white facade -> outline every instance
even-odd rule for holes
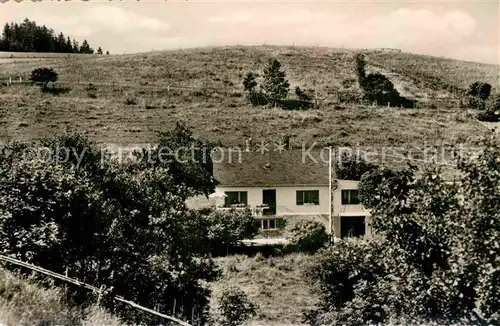
[[[247,205],[253,210],[256,217],[261,219],[284,218],[288,216],[300,217],[300,215],[309,216],[317,216],[325,225],[329,230],[329,200],[328,196],[329,190],[328,186],[321,185],[319,186],[297,186],[275,187],[228,187],[220,186],[216,188],[216,193],[221,195],[227,192],[246,192],[247,196]],[[358,230],[360,221],[364,221],[364,232],[365,237],[371,237],[372,231],[370,220],[370,213],[360,204],[342,204],[342,190],[357,190],[359,181],[345,180],[337,180],[333,186],[332,207],[332,224],[334,236],[338,238],[342,237],[349,232],[346,228],[353,227],[354,220],[358,220]],[[264,197],[263,192],[266,190],[275,190],[276,213],[271,216],[267,215],[262,215],[262,211],[258,207],[264,205]],[[319,203],[298,205],[296,201],[296,193],[303,190],[313,190],[319,192]],[[222,196],[211,199],[211,205],[224,210],[225,198]]]
[[[223,193],[231,191],[243,191],[247,192],[247,204],[252,208],[263,204],[263,190],[276,190],[276,216],[297,215],[328,214],[328,186],[308,186],[306,187],[216,187],[216,193]],[[319,205],[297,205],[296,200],[296,191],[301,190],[319,190]],[[220,207],[224,205],[224,198],[216,198],[215,202],[217,207]]]

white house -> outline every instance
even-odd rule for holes
[[[231,156],[227,152],[219,157],[214,157],[214,177],[219,183],[214,194],[210,196],[213,205],[219,209],[227,209],[248,207],[253,211],[255,218],[260,219],[262,230],[274,230],[279,227],[281,221],[297,218],[315,219],[325,224],[327,230],[332,226],[335,237],[342,238],[348,236],[371,236],[370,213],[360,205],[357,195],[358,181],[344,180],[337,180],[333,170],[332,177],[332,185],[329,181],[329,165],[328,154],[320,152],[306,153],[301,150],[288,150],[280,152],[269,151],[264,153],[251,151],[233,152]],[[330,202],[329,194],[330,186],[333,195]],[[328,207],[332,207],[331,214]]]

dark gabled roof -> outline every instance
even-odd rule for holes
[[[258,151],[220,150],[214,153],[213,158],[214,172],[214,176],[221,186],[246,187],[263,187],[325,185],[329,185],[328,156],[328,152],[326,149],[322,152],[318,151],[296,150],[284,150],[279,152],[271,148],[265,152]]]

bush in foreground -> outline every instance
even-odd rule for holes
[[[327,242],[329,238],[324,225],[318,221],[308,220],[301,219],[294,222],[287,226],[285,231],[286,233],[286,237],[290,244],[298,246],[299,250],[312,253],[323,247]]]
[[[243,291],[236,287],[232,286],[226,286],[221,292],[218,298],[218,304],[220,312],[220,319],[217,323],[218,325],[229,326],[241,325],[257,313],[257,308],[254,303],[251,302]]]
[[[372,170],[361,178],[360,193],[362,202],[372,213],[372,222],[380,237],[369,241],[357,242],[344,241],[324,250],[318,255],[317,278],[320,282],[322,295],[321,309],[309,315],[312,324],[342,324],[357,325],[386,323],[390,320],[409,320],[430,321],[441,324],[458,324],[499,323],[500,299],[500,214],[500,166],[498,162],[500,147],[497,136],[492,135],[491,139],[485,139],[478,158],[461,158],[456,165],[460,173],[453,183],[446,182],[439,169],[430,169],[418,178],[412,166],[404,171]]]
[[[209,291],[206,283],[216,278],[219,272],[210,257],[207,223],[195,213],[188,211],[185,205],[186,195],[213,189],[212,177],[205,164],[191,161],[177,162],[172,166],[166,166],[159,162],[151,165],[144,162],[119,164],[112,161],[93,143],[81,136],[67,135],[42,142],[46,146],[44,158],[39,156],[40,148],[33,145],[15,145],[3,150],[0,155],[0,252],[99,287],[111,288],[111,295],[119,295],[145,306],[201,324],[207,320]],[[158,324],[163,320],[118,303],[102,302],[128,321]],[[161,141],[172,149],[198,144],[184,129],[163,134]],[[69,293],[75,303],[85,303],[94,298],[77,290]]]
[[[216,210],[211,212],[206,216],[204,218],[208,226],[208,245],[213,255],[225,255],[229,253],[232,247],[238,245],[241,240],[247,239],[251,239],[259,232],[259,221],[256,220],[249,209],[244,210],[218,211]]]

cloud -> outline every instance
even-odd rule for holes
[[[284,10],[278,15],[273,11],[261,9],[235,12],[208,18],[210,25],[223,27],[227,33],[241,34],[244,30],[249,43],[259,43],[251,37],[260,37],[260,43],[264,42],[278,44],[292,40],[296,44],[310,45],[317,43],[326,46],[341,46],[357,48],[380,47],[401,48],[406,51],[428,53],[441,53],[449,49],[451,55],[460,43],[461,48],[471,47],[471,50],[460,51],[466,53],[472,52],[473,44],[469,45],[471,39],[475,34],[478,25],[474,18],[466,12],[455,10],[450,10],[440,14],[428,9],[408,8],[399,8],[384,14],[361,15],[357,13],[345,14],[329,11],[298,10],[294,8],[289,10]],[[252,30],[262,28],[258,32]],[[227,28],[232,25],[236,28]],[[487,55],[481,52],[481,56]]]
[[[331,16],[320,12],[312,12],[308,10],[292,10],[285,13],[282,13],[278,15],[272,11],[238,11],[222,16],[213,16],[208,18],[208,22],[212,24],[229,25],[237,24],[238,25],[246,25],[252,27],[268,27],[291,24],[309,24],[313,22],[317,23]]]
[[[407,4],[403,1],[398,2],[400,8],[370,3],[358,3],[354,5],[343,3],[306,3],[302,1],[295,3],[241,3],[237,5],[217,3],[203,4],[142,4],[138,3],[48,2],[39,3],[27,2],[18,3],[12,1],[0,6],[0,24],[10,21],[20,21],[26,17],[40,24],[44,24],[81,42],[85,37],[93,47],[101,46],[114,52],[127,52],[195,46],[243,44],[284,44],[309,45],[318,44],[324,46],[360,48],[371,47],[396,47],[406,51],[449,56],[460,55],[471,59],[477,53],[477,60],[491,60],[498,56],[498,18],[491,13],[473,16],[464,8],[454,4],[449,6],[418,3]]]
[[[126,33],[137,30],[145,32],[164,32],[170,29],[170,25],[169,24],[158,19],[137,14],[136,12],[113,6],[100,5],[89,8],[84,14],[83,20],[89,21],[103,28],[109,29],[117,33]]]

